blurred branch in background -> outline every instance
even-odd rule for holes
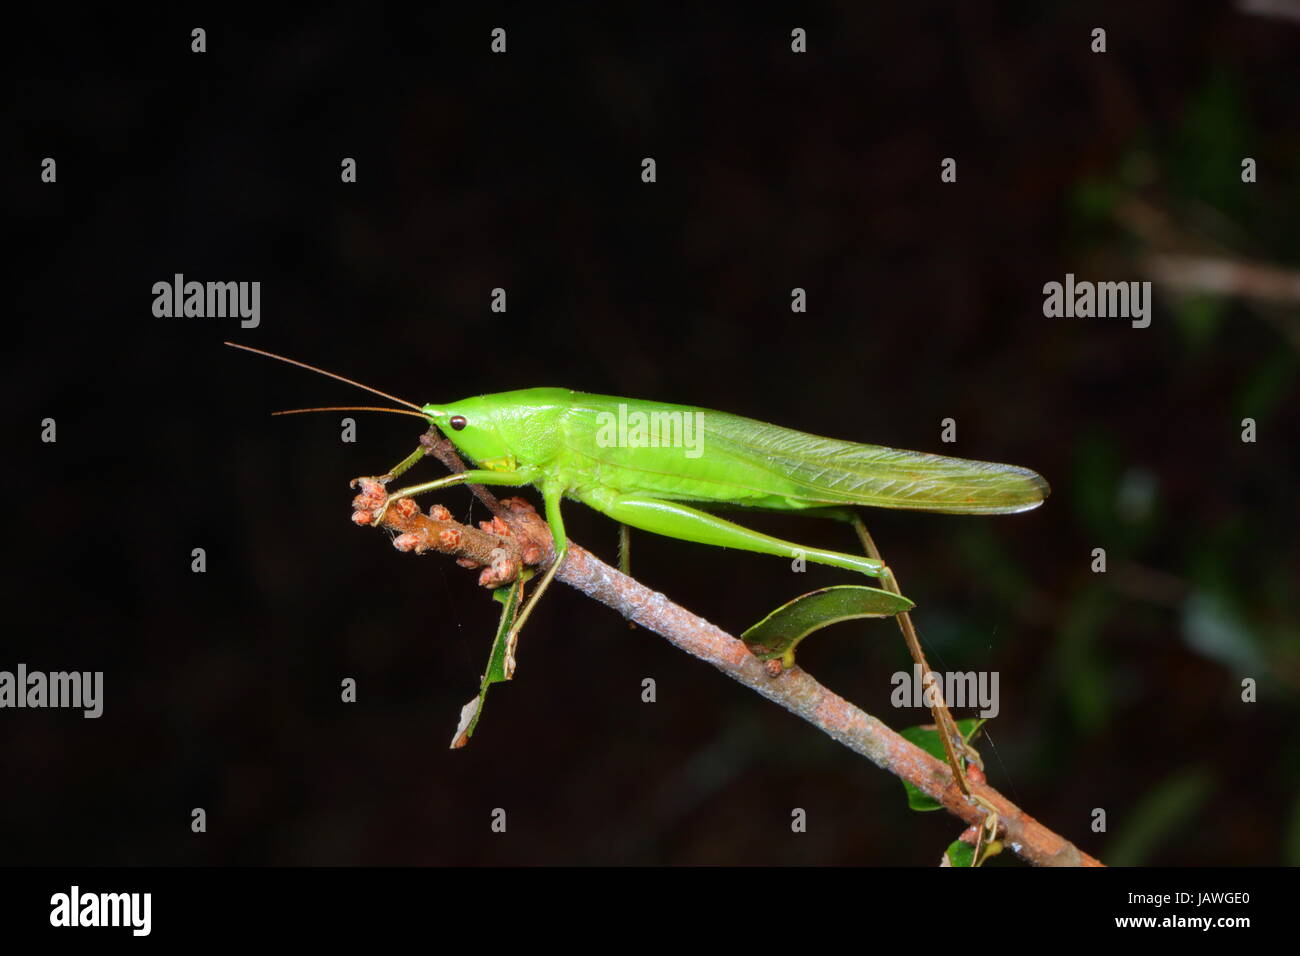
[[[1284,19],[1300,23],[1300,0],[1238,0],[1237,8],[1243,14]]]
[[[1141,270],[1165,290],[1176,295],[1213,295],[1245,299],[1256,311],[1282,333],[1293,347],[1300,351],[1300,296],[1300,271],[1253,261],[1233,254],[1222,245],[1179,227],[1165,211],[1143,200],[1131,199],[1116,210],[1117,220],[1150,248],[1140,258]]]
[[[1152,255],[1146,259],[1146,271],[1150,273],[1155,281],[1162,283],[1177,291],[1206,292],[1291,303],[1300,303],[1300,272],[1255,263],[1200,256]]]
[[[1274,302],[1300,306],[1300,272],[1248,261],[1192,255],[1152,254],[1145,259],[1144,270],[1156,283],[1177,294],[1214,294],[1255,300],[1261,307],[1256,310],[1279,330],[1295,349],[1300,350],[1300,311],[1286,311],[1263,307]]]

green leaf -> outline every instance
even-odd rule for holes
[[[493,590],[493,599],[502,604],[503,609],[478,695],[467,703],[462,709],[457,729],[451,744],[453,750],[466,745],[478,723],[489,687],[495,683],[503,682],[510,679],[506,672],[508,653],[507,639],[521,600],[526,574],[520,574],[513,583]]]
[[[946,757],[942,741],[937,730],[933,727],[914,726],[899,731],[900,736],[924,750],[932,756],[942,760]],[[917,811],[931,811],[941,809],[941,804],[907,781],[903,781],[910,808]],[[982,718],[968,718],[955,721],[964,741],[971,741],[986,719]]]
[[[945,865],[953,867],[972,867],[974,859],[974,846],[961,840],[956,840],[945,850]]]
[[[879,589],[854,585],[827,587],[801,596],[776,609],[740,636],[759,660],[781,659],[786,668],[794,667],[794,648],[808,635],[831,624],[847,620],[893,616],[915,606],[908,598]]]

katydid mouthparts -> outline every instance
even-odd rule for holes
[[[560,505],[564,497],[580,501],[626,526],[681,540],[810,561],[876,577],[896,592],[893,575],[875,551],[854,508],[863,506],[957,514],[1010,514],[1037,508],[1050,493],[1046,480],[1030,469],[826,438],[719,411],[553,388],[534,388],[476,396],[456,402],[420,406],[336,374],[256,348],[227,342],[230,346],[310,370],[376,394],[405,409],[352,406],[345,410],[372,410],[419,416],[435,427],[475,466],[467,471],[392,491],[384,503],[457,484],[536,487],[542,496],[556,555],[515,625],[518,630],[564,560],[567,544]],[[857,527],[869,554],[857,555],[804,546],[761,533],[701,509],[712,507],[789,512],[839,519]],[[384,478],[394,478],[422,456],[417,451]]]

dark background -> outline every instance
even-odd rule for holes
[[[104,670],[105,713],[0,712],[1,852],[6,863],[933,863],[962,827],[948,815],[908,812],[899,782],[718,673],[562,586],[551,593],[524,633],[516,681],[496,688],[467,750],[445,747],[486,661],[498,605],[449,559],[404,555],[350,521],[349,477],[383,471],[413,447],[421,427],[407,418],[361,415],[356,444],[339,441],[339,415],[270,419],[274,409],[370,400],[344,386],[220,346],[228,338],[292,355],[421,403],[544,384],[714,407],[826,435],[1033,466],[1053,483],[1053,498],[1031,515],[978,519],[875,511],[868,523],[911,598],[934,664],[1001,673],[1001,711],[983,748],[992,785],[1107,863],[1300,864],[1296,514],[1298,306],[1157,286],[1154,323],[1042,317],[1042,284],[1063,279],[1143,280],[1152,253],[1191,252],[1289,267],[1300,255],[1299,22],[1241,14],[1227,3],[841,4],[741,13],[627,8],[572,17],[529,9],[304,14],[299,20],[123,19],[120,11],[70,12],[11,31],[4,186],[11,275],[4,394],[11,491],[2,668]],[[792,596],[846,575],[639,534],[632,569],[642,581],[736,634]],[[827,685],[898,728],[929,720],[889,706],[890,676],[909,662],[893,627],[846,623],[807,642],[799,662]],[[152,317],[152,284],[180,272],[190,279],[261,281],[262,322]],[[615,525],[572,503],[570,535],[612,559]],[[844,528],[777,517],[763,527],[800,541],[847,549]],[[460,518],[485,514],[459,489],[440,497]],[[508,54],[488,52],[492,27],[508,29]],[[793,26],[809,30],[809,53],[789,52]],[[1240,183],[1241,157],[1257,158],[1259,183]],[[188,52],[194,25],[208,29],[208,53]],[[1092,27],[1107,28],[1109,53],[1089,52]],[[340,183],[342,157],[358,159],[359,183]],[[808,314],[790,314],[793,286],[808,290]],[[58,184],[39,182],[42,157],[57,159]],[[939,182],[944,156],[958,158],[958,183]],[[508,810],[508,834],[489,832],[492,808]],[[1109,572],[1089,572],[1092,548],[1107,548]],[[508,290],[508,314],[488,311],[495,286]],[[208,833],[190,833],[191,808],[207,809]],[[1259,681],[1259,703],[1240,702],[1242,678]],[[339,702],[342,678],[358,680],[358,703]],[[790,833],[791,808],[808,811],[808,833]],[[658,183],[640,182],[642,157],[658,160]],[[45,416],[57,419],[58,444],[38,441]],[[958,420],[957,443],[939,442],[944,417]],[[1242,417],[1257,419],[1258,442],[1240,441]],[[657,680],[658,703],[640,702],[642,678]],[[207,573],[190,572],[193,547],[207,549]],[[1107,810],[1107,833],[1090,832],[1093,807]]]

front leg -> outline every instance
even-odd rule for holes
[[[385,474],[376,476],[363,476],[351,479],[349,486],[354,489],[364,482],[372,481],[384,486],[410,468],[428,453],[422,445],[405,458]]]
[[[374,514],[373,524],[380,524],[391,502],[441,488],[461,484],[473,484],[507,486],[518,486],[533,483],[537,476],[534,469],[519,469],[514,471],[469,470],[451,475],[432,481],[406,487],[389,493],[381,506]]]
[[[545,505],[546,519],[553,539],[554,559],[540,580],[530,599],[520,612],[507,637],[505,664],[505,671],[507,679],[513,675],[518,637],[526,621],[555,576],[567,554],[568,546],[560,506],[564,490],[563,486],[547,482],[542,489]]]

